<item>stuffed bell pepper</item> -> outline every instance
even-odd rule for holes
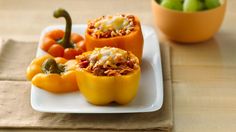
[[[57,93],[62,93],[75,91],[79,90],[76,82],[76,76],[75,67],[78,61],[74,60],[69,60],[69,61],[63,58],[59,57],[54,58],[50,55],[46,55],[38,58],[34,59],[28,67],[27,70],[27,79],[31,81],[33,85],[50,92]]]
[[[115,102],[119,104],[127,104],[133,100],[137,93],[138,88],[140,79],[140,70],[139,61],[137,57],[132,53],[118,48],[110,47],[104,47],[102,48],[95,48],[95,50],[86,52],[81,55],[77,56],[76,59],[78,62],[78,66],[76,75],[77,77],[77,83],[79,87],[81,92],[90,103],[97,105],[105,105],[110,103]]]
[[[69,14],[66,10],[62,9],[59,9],[54,12],[54,17],[58,18],[63,17],[65,18],[66,22],[65,32],[62,30],[58,29],[47,32],[43,39],[43,41],[41,45],[41,49],[42,49],[51,55],[55,57],[62,57],[68,59],[74,59],[76,55],[78,55],[85,51],[85,47],[83,37],[80,35],[75,33],[71,33],[72,22],[71,18]]]
[[[107,46],[120,48],[127,51],[131,51],[133,54],[137,56],[140,62],[141,62],[142,57],[143,45],[143,37],[141,29],[141,27],[139,19],[135,16],[131,15],[121,14],[122,15],[107,16],[103,16],[98,18],[94,20],[89,21],[87,29],[85,35],[85,44],[86,48],[88,51],[92,50],[97,47],[102,47]]]

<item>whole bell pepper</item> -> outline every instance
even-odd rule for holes
[[[95,75],[92,73],[87,71],[79,66],[77,69],[76,77],[78,86],[80,88],[80,92],[84,95],[87,101],[93,104],[98,105],[106,105],[112,102],[115,102],[119,104],[124,105],[130,103],[134,98],[137,94],[140,79],[141,73],[140,68],[139,66],[131,72],[125,75],[109,76],[99,76]],[[79,60],[77,60],[80,66],[81,65],[89,65],[88,63],[86,64],[82,62],[80,65]],[[90,54],[91,51],[82,54],[82,55],[86,54],[84,55]],[[135,60],[138,60],[137,56]]]
[[[134,29],[128,34],[126,35],[111,37],[105,38],[97,38],[91,35],[90,30],[91,29],[87,28],[85,35],[85,42],[86,50],[89,51],[90,51],[98,47],[105,47],[103,46],[115,47],[128,51],[130,51],[135,55],[138,57],[140,64],[142,60],[143,46],[143,44],[144,42],[139,19],[135,16],[133,16],[134,25]],[[89,22],[88,26],[89,28],[90,23]]]
[[[51,55],[55,57],[63,57],[67,59],[74,59],[76,55],[78,55],[85,51],[85,47],[83,37],[75,33],[71,33],[72,22],[71,18],[69,14],[66,10],[62,9],[59,9],[54,12],[54,17],[58,18],[63,17],[65,18],[66,22],[65,32],[62,30],[58,29],[50,31],[44,36],[43,41],[40,47]]]
[[[56,93],[60,93],[71,92],[79,90],[77,85],[76,78],[75,67],[78,61],[74,60],[69,60],[69,61],[63,58],[59,57],[54,58],[50,55],[46,55],[38,58],[34,59],[28,67],[27,70],[27,79],[31,81],[33,85],[50,92]]]

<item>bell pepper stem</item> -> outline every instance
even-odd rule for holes
[[[63,69],[59,67],[55,60],[51,58],[50,58],[46,60],[45,60],[42,65],[42,71],[45,73],[54,73],[59,74],[64,71],[63,70]]]
[[[65,9],[60,8],[58,9],[55,11],[54,10],[54,14],[53,14],[55,18],[57,18],[64,17],[66,21],[65,33],[64,37],[58,42],[65,48],[69,48],[73,46],[72,45],[70,41],[71,36],[71,32],[72,22],[71,18],[69,14]]]

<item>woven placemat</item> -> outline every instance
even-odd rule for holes
[[[173,127],[172,102],[171,71],[170,68],[170,48],[166,45],[161,45],[162,61],[164,84],[164,101],[163,105],[161,109],[155,112],[146,113],[124,114],[71,114],[49,113],[44,113],[35,111],[31,108],[30,103],[30,82],[25,81],[25,71],[27,66],[34,57],[37,45],[37,42],[20,42],[12,40],[8,40],[0,44],[0,110],[0,128],[19,128],[42,129],[60,129],[103,130],[153,130],[168,131]]]
[[[12,40],[8,40],[6,41],[0,40],[0,80],[11,80],[15,81],[16,80],[26,80],[25,73],[26,73],[26,69],[27,67],[35,56],[37,45],[36,43],[28,42],[20,42]]]

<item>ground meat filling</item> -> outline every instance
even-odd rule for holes
[[[103,16],[94,20],[89,21],[88,25],[88,29],[87,30],[89,34],[95,38],[108,38],[113,37],[126,35],[130,33],[130,32],[134,30],[135,22],[135,17],[132,15],[128,15],[120,14],[122,15],[107,16]]]
[[[103,48],[97,48],[90,54],[83,54],[77,57],[77,59],[79,62],[79,66],[88,72],[92,73],[97,76],[115,76],[126,75],[128,74],[139,67],[139,63],[137,57],[135,57],[132,53],[116,48],[105,47]]]

